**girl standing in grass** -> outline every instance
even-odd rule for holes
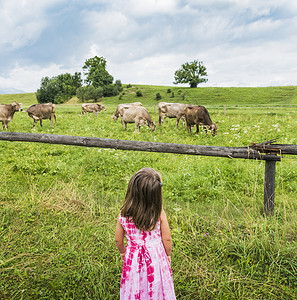
[[[120,299],[139,299],[143,300],[148,299],[156,300],[167,299],[171,300],[176,299],[174,290],[173,279],[170,265],[171,261],[171,257],[172,241],[168,221],[162,205],[162,182],[161,175],[152,168],[143,168],[133,175],[129,182],[125,200],[120,212],[117,223],[115,235],[115,239],[116,245],[120,253],[123,264],[120,291]],[[125,244],[123,239],[126,234],[127,246]]]

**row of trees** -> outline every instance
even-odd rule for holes
[[[47,77],[42,78],[40,88],[36,91],[36,96],[39,103],[46,103],[50,101],[58,104],[66,102],[72,97],[76,95],[80,100],[85,101],[92,99],[96,101],[103,97],[116,96],[122,91],[122,85],[120,80],[116,80],[114,84],[113,83],[114,78],[110,75],[106,69],[106,58],[96,56],[86,60],[82,69],[86,78],[84,81],[87,85],[83,87],[83,81],[81,73],[77,72],[73,75],[68,73],[55,76],[51,78]]]
[[[81,73],[76,73],[72,75],[68,73],[59,75],[51,78],[47,77],[42,78],[40,88],[36,91],[36,96],[39,103],[46,103],[50,101],[59,104],[69,100],[72,96],[76,95],[76,90],[82,86],[82,82]]]
[[[122,85],[120,80],[116,80],[113,84],[114,77],[110,75],[106,69],[106,58],[96,56],[86,60],[84,65],[82,68],[86,77],[84,81],[87,85],[83,87],[83,80],[79,71],[72,75],[68,73],[55,76],[51,78],[47,77],[42,78],[40,88],[36,91],[36,96],[39,103],[45,103],[50,101],[58,104],[66,102],[75,95],[83,102],[92,99],[96,102],[102,97],[117,96],[122,90]],[[206,76],[207,76],[206,68],[201,61],[195,60],[192,62],[183,64],[180,69],[175,72],[174,76],[175,80],[174,84],[184,83],[189,84],[191,88],[197,87],[201,82],[207,82]]]

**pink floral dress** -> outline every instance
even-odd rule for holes
[[[144,300],[148,299],[155,300],[169,300],[176,299],[174,290],[173,279],[170,265],[161,239],[160,220],[158,222],[156,228],[152,231],[141,231],[135,227],[133,221],[129,221],[120,215],[119,220],[126,233],[127,243],[126,251],[122,271],[120,291],[120,299],[139,299]]]

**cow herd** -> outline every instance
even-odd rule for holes
[[[53,125],[53,119],[54,117],[56,123],[55,108],[55,104],[51,103],[48,103],[44,104],[35,104],[29,107],[25,112],[27,112],[29,117],[33,118],[34,122],[33,124],[33,128],[35,128],[37,122],[40,121],[40,124],[42,128],[42,120],[45,119],[50,119],[52,127]],[[2,122],[2,130],[7,129],[8,129],[8,123],[11,122],[16,111],[23,111],[22,104],[15,101],[11,104],[1,104],[0,107],[0,122]]]
[[[176,103],[158,102],[159,121],[157,125],[161,126],[164,122],[164,118],[176,118],[176,129],[181,119],[183,121],[183,125],[187,124],[187,131],[191,132],[191,127],[196,126],[196,133],[198,133],[200,125],[204,127],[205,131],[210,130],[214,136],[217,132],[217,126],[212,121],[207,110],[204,106]],[[135,123],[135,130],[140,132],[140,126],[146,125],[153,131],[155,130],[156,126],[147,109],[143,106],[141,102],[133,102],[135,103],[120,104],[118,105],[114,114],[112,117],[115,122],[120,118],[124,129],[127,130],[127,123]],[[31,106],[25,111],[34,120],[33,127],[34,129],[38,120],[42,126],[42,119],[49,119],[51,122],[51,126],[53,126],[53,118],[56,124],[55,108],[55,104],[51,103],[39,104],[35,104]],[[2,122],[2,130],[8,129],[8,124],[13,118],[15,111],[22,111],[22,104],[15,101],[11,105],[4,104],[0,105],[0,122]],[[82,109],[81,114],[86,115],[93,112],[96,118],[101,110],[106,111],[104,104],[92,103],[83,103],[81,107]]]
[[[217,134],[217,127],[215,123],[213,123],[206,108],[204,106],[176,103],[158,102],[159,121],[158,125],[162,125],[165,118],[176,118],[176,129],[178,125],[181,118],[184,126],[187,122],[187,131],[191,133],[192,126],[196,126],[196,133],[200,132],[199,131],[199,125],[203,126],[206,132],[211,129],[213,135]],[[146,108],[144,108],[140,102],[134,102],[136,103],[122,104],[118,105],[115,112],[113,116],[112,116],[115,122],[120,117],[125,130],[127,127],[127,123],[135,123],[135,130],[139,131],[141,125],[146,124],[153,130],[155,130],[156,125],[150,116]]]

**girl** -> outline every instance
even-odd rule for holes
[[[118,218],[115,235],[115,242],[121,256],[123,263],[120,292],[120,299],[139,299],[143,300],[148,299],[156,300],[167,299],[171,300],[176,299],[174,291],[173,279],[170,265],[171,261],[171,257],[172,241],[168,222],[162,204],[162,182],[161,175],[152,168],[143,168],[133,175],[129,182],[125,199]],[[125,246],[124,239],[125,234],[127,241],[127,246]]]

